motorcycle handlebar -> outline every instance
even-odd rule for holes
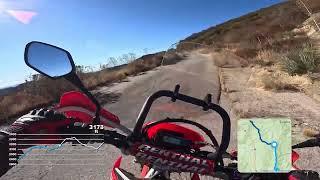
[[[104,133],[104,143],[110,144],[115,146],[116,147],[120,149],[124,147],[126,144],[126,139],[127,137],[123,135],[118,133],[117,131],[105,130]]]
[[[154,101],[161,97],[168,97],[172,98],[172,101],[178,100],[195,105],[202,107],[205,111],[210,109],[216,112],[221,116],[223,123],[223,128],[221,142],[217,155],[218,158],[222,156],[222,155],[227,149],[229,145],[230,139],[230,118],[228,114],[223,108],[216,104],[203,100],[199,99],[179,93],[178,91],[180,86],[178,84],[175,91],[163,90],[161,90],[151,95],[146,101],[141,110],[136,122],[133,132],[130,137],[131,138],[135,139],[140,137],[142,128],[149,111]]]

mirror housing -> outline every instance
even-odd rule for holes
[[[89,97],[92,102],[96,105],[96,109],[95,116],[93,120],[93,124],[100,124],[100,115],[101,105],[88,89],[84,85],[76,73],[75,65],[71,55],[69,52],[61,48],[48,44],[41,42],[36,41],[32,41],[26,45],[24,55],[24,59],[26,64],[33,69],[39,73],[49,78],[54,79],[64,78],[80,89],[83,93]]]
[[[48,77],[52,79],[57,79],[68,75],[74,73],[76,69],[71,54],[67,51],[61,48],[48,44],[36,41],[32,41],[26,45],[25,49],[24,58],[27,65],[39,73]]]

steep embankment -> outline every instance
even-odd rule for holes
[[[212,45],[216,47],[226,47],[231,48],[236,47],[239,49],[238,53],[242,55],[251,52],[251,57],[258,49],[258,44],[261,48],[268,46],[270,41],[274,41],[273,46],[267,48],[281,48],[279,49],[289,48],[293,46],[297,43],[301,42],[299,38],[295,39],[292,38],[288,39],[283,39],[285,33],[289,32],[298,27],[308,18],[304,10],[297,6],[294,0],[293,1],[285,2],[253,12],[218,25],[209,28],[200,32],[195,33],[180,42],[194,42],[208,45]],[[320,3],[315,0],[309,0],[308,3],[310,10],[313,12],[320,10]]]

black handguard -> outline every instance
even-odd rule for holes
[[[62,114],[58,112],[51,110],[43,108],[41,109],[33,110],[28,113],[29,114],[24,115],[19,118],[12,124],[8,127],[2,130],[0,130],[0,176],[4,175],[10,168],[9,163],[9,134],[12,133],[23,133],[28,130],[29,127],[35,124],[46,121],[50,121],[55,122],[55,121],[64,120],[66,117]]]

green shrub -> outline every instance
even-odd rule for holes
[[[291,51],[284,57],[283,62],[283,66],[284,70],[288,72],[291,76],[292,75],[299,74],[297,75],[305,74],[309,72],[315,72],[319,71],[320,63],[320,57],[317,53],[315,48],[309,43],[302,45],[302,48],[295,49]]]

